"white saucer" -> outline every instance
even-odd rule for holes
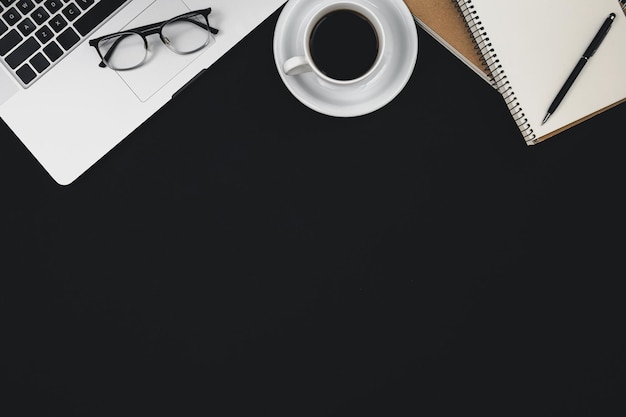
[[[353,0],[369,6],[376,13],[384,29],[387,42],[384,56],[382,58],[383,69],[374,77],[357,83],[344,86],[336,86],[325,83],[312,72],[289,76],[283,73],[282,64],[290,57],[304,54],[302,41],[306,19],[321,7],[337,0],[289,0],[281,12],[275,28],[273,45],[275,62],[280,76],[291,93],[304,104],[317,112],[338,117],[351,117],[366,114],[381,108],[388,103],[404,88],[412,73],[417,59],[418,39],[416,24],[410,11],[403,0]]]

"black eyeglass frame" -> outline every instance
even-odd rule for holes
[[[206,24],[206,28],[202,23],[195,20],[188,20],[193,23],[199,25],[213,34],[217,34],[219,30],[210,26],[208,16],[211,12],[211,7],[208,8],[187,12],[164,21],[122,31],[89,40],[89,45],[95,48],[101,59],[99,66],[102,68],[108,67],[107,62],[114,51],[118,43],[123,39],[125,34],[130,35],[139,35],[143,39],[145,51],[149,50],[147,37],[151,35],[158,34],[162,42],[172,51],[178,54],[183,55],[193,53],[207,46],[210,40],[209,37],[205,44],[191,51],[181,52],[170,47],[169,42],[162,32],[163,28],[169,23],[199,15],[204,17]],[[114,43],[104,56],[98,46],[100,42],[112,38],[119,38],[118,42]],[[119,69],[111,68],[117,70],[128,70],[139,67],[145,62],[145,57],[140,63],[132,67],[123,69]]]

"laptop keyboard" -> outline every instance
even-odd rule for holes
[[[0,60],[25,88],[31,85],[63,58],[113,12],[127,0],[0,0]]]

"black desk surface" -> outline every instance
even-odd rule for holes
[[[624,134],[625,106],[617,107],[535,147],[526,147],[498,94],[420,29],[418,62],[409,84],[390,104],[369,115],[345,120],[314,113],[290,95],[275,69],[271,44],[278,11],[209,69],[206,74],[71,185],[62,188],[51,179],[3,124],[0,134],[0,177],[2,181],[2,277],[0,281],[0,414],[7,416],[243,416],[247,415],[332,416],[364,415],[411,416],[623,416],[626,411],[626,352],[623,248]]]

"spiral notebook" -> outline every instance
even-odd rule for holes
[[[487,82],[491,82],[488,70],[469,33],[463,17],[453,0],[404,0],[411,12],[419,27],[423,29]]]
[[[465,27],[465,35],[459,35],[459,22],[448,7],[444,6],[446,16],[435,17],[428,6],[433,1],[423,0],[406,0],[418,23],[423,12],[429,12],[430,30],[471,67],[492,83],[502,95],[527,145],[536,144],[626,100],[626,84],[623,80],[623,73],[626,66],[626,18],[619,0],[526,0],[522,1],[494,0],[451,0]],[[541,123],[550,104],[602,24],[610,13],[618,15],[607,36],[550,119],[543,126]],[[471,49],[468,45],[468,41],[474,45]]]

